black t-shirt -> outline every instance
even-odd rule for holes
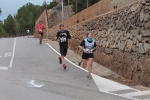
[[[59,37],[60,42],[59,40],[59,45],[62,46],[68,46],[68,39],[72,39],[71,38],[69,31],[65,30],[63,31],[61,31],[57,32],[57,40]],[[63,34],[66,33],[67,35],[67,36]]]

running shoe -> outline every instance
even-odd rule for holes
[[[82,60],[77,64],[80,66],[82,62]]]
[[[62,62],[61,57],[57,58],[59,59],[59,63],[62,64]]]
[[[92,76],[91,75],[87,75],[87,77],[90,81],[92,78]]]
[[[64,69],[68,68],[67,67],[66,64],[63,64]]]
[[[39,44],[42,44],[42,41],[40,41]]]

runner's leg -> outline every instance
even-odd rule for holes
[[[41,34],[39,32],[39,43],[41,43]]]
[[[41,35],[41,43],[42,45],[43,36],[43,32]]]
[[[66,47],[62,48],[64,49],[63,52],[64,50],[64,55],[62,55],[62,63],[65,70],[67,67],[65,63],[65,59],[63,58],[66,56],[68,49],[67,45]]]
[[[61,65],[62,63],[65,70],[67,66],[66,66],[64,58],[66,56],[67,50],[66,51],[67,48],[63,46],[60,46],[60,50],[61,56],[59,58],[59,62]]]
[[[82,67],[85,68],[86,68],[87,64],[88,56],[87,55],[83,53],[82,56]]]
[[[86,68],[87,64],[87,59],[82,59],[82,67],[85,68]]]
[[[88,66],[89,64],[88,69],[88,78],[91,79],[92,66],[93,62],[93,58],[89,58],[88,61]]]

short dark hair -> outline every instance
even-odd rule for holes
[[[88,35],[92,33],[91,31],[87,31],[86,37],[87,36],[88,38]]]
[[[60,24],[59,28],[63,26],[64,28],[64,24]]]

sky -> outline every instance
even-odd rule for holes
[[[16,14],[18,9],[27,3],[29,3],[29,2],[35,5],[42,5],[44,1],[45,0],[0,0],[0,7],[2,11],[2,13],[0,17],[0,20],[3,21],[6,19],[9,14],[11,14],[13,16]],[[47,3],[53,1],[51,0],[46,0]]]

